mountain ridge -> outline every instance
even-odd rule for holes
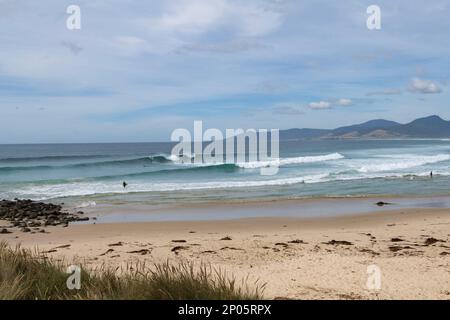
[[[405,124],[383,119],[375,119],[363,123],[340,127],[333,129],[296,128],[284,130],[280,130],[280,140],[298,140],[321,139],[387,139],[410,138],[450,138],[450,121],[445,120],[436,115],[433,115],[425,117],[419,118]]]

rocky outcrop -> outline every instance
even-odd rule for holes
[[[80,211],[76,214],[74,214],[64,211],[61,205],[57,205],[49,203],[38,202],[30,200],[23,200],[15,199],[14,201],[8,200],[4,200],[0,201],[0,220],[5,220],[10,222],[12,227],[18,228],[23,232],[33,232],[37,231],[41,232],[45,232],[44,227],[51,226],[61,226],[66,227],[69,223],[77,221],[86,221],[90,219],[87,217],[80,217],[84,213]],[[1,233],[6,233],[10,231],[5,228]]]

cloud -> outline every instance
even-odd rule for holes
[[[313,109],[317,110],[330,109],[332,108],[332,104],[330,102],[326,101],[321,101],[319,102],[311,102],[309,105],[310,108]]]
[[[197,0],[191,1],[183,0],[185,1],[175,1],[171,2],[167,12],[160,17],[152,21],[153,26],[161,30],[176,31],[181,33],[192,34],[202,33],[211,28],[222,19],[226,12],[229,10],[227,2],[222,0],[198,1]]]
[[[279,106],[273,108],[272,111],[273,114],[284,115],[299,115],[304,114],[304,112],[298,108],[291,106]]]
[[[323,100],[318,102],[312,102],[308,104],[309,108],[316,110],[321,110],[332,109],[334,105],[339,106],[343,106],[343,107],[352,105],[353,103],[354,102],[350,99],[346,98],[342,98],[332,103],[332,102],[327,101]]]
[[[82,12],[82,30],[67,31],[65,5],[55,5],[56,0],[39,2],[35,1],[0,0],[0,28],[2,32],[0,47],[0,117],[8,126],[0,127],[0,142],[50,141],[57,131],[59,140],[79,138],[68,129],[79,128],[86,140],[116,139],[103,124],[112,122],[123,131],[119,138],[129,140],[166,138],[177,123],[166,122],[164,126],[147,126],[137,115],[133,121],[142,121],[142,130],[137,132],[132,121],[113,117],[117,113],[131,115],[142,109],[147,110],[146,119],[161,119],[162,115],[187,115],[201,119],[209,116],[221,126],[226,117],[233,126],[268,127],[274,123],[280,127],[308,126],[321,127],[323,120],[317,113],[328,117],[327,126],[336,126],[381,117],[385,111],[395,120],[401,121],[423,113],[423,105],[418,98],[431,98],[425,94],[390,95],[409,92],[409,81],[414,77],[435,81],[444,92],[447,85],[442,82],[448,76],[445,67],[449,65],[450,53],[446,32],[450,30],[449,7],[429,13],[430,4],[414,0],[398,4],[383,0],[380,4],[391,28],[373,37],[367,37],[365,8],[350,2],[324,2],[319,11],[317,1],[265,0],[165,0],[144,1],[134,0],[80,1]],[[433,95],[433,112],[449,118],[448,98],[445,92]],[[45,126],[27,113],[37,106],[46,106]],[[340,106],[339,98],[350,98],[358,108]],[[253,111],[251,118],[240,116],[254,106],[262,106],[263,110]],[[56,129],[49,122],[61,121],[73,125]],[[436,88],[425,83],[418,92],[434,92]],[[25,129],[11,136],[15,126]],[[201,109],[193,105],[197,103],[210,106]],[[309,107],[331,111],[315,112]],[[33,120],[23,125],[26,116]],[[296,116],[302,109],[305,116]],[[282,105],[278,101],[294,102]],[[416,41],[409,41],[413,33]],[[20,107],[21,115],[14,109]]]
[[[402,91],[398,89],[384,89],[386,90],[377,91],[367,92],[366,95],[367,96],[387,95],[398,95],[402,93]]]
[[[442,91],[439,86],[435,83],[429,80],[424,80],[419,78],[416,78],[412,79],[410,84],[409,89],[412,92],[426,94],[432,94],[439,93]]]
[[[340,106],[349,106],[353,104],[352,100],[344,98],[342,98],[338,100],[337,104]]]
[[[282,14],[277,10],[273,10],[269,7],[261,6],[261,1],[249,1],[244,3],[222,0],[179,0],[177,1],[171,1],[163,15],[155,19],[149,21],[148,25],[163,32],[175,33],[189,35],[199,35],[224,29],[229,30],[233,30],[237,36],[250,37],[257,37],[266,35],[274,31],[280,27],[282,23]],[[232,22],[232,28],[230,28],[230,22]]]

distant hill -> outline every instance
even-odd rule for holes
[[[450,138],[450,121],[444,120],[438,116],[434,115],[427,117],[418,119],[406,124],[402,124],[392,121],[381,119],[373,120],[360,124],[346,126],[328,130],[324,129],[296,129],[280,130],[280,140],[294,140],[317,139],[381,139],[404,138]]]

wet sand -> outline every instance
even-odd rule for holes
[[[404,209],[345,216],[316,218],[268,217],[209,221],[184,221],[105,223],[70,225],[66,228],[58,227],[47,227],[48,233],[23,233],[15,230],[12,234],[0,234],[0,240],[30,248],[38,248],[54,258],[63,259],[68,263],[75,261],[82,262],[88,267],[95,267],[104,263],[114,267],[139,261],[149,264],[168,260],[174,262],[185,260],[207,263],[241,279],[248,277],[250,282],[258,281],[267,283],[265,297],[269,299],[279,298],[300,299],[450,299],[450,209],[413,209]],[[367,268],[370,264],[378,266],[381,271],[381,290],[369,290],[366,284],[368,277]],[[276,210],[272,215],[281,215]],[[6,226],[7,221],[0,224]]]
[[[97,223],[178,221],[229,220],[247,218],[277,217],[300,218],[328,218],[357,215],[378,212],[419,208],[428,209],[435,209],[450,208],[450,196],[420,197],[396,197],[392,196],[335,198],[331,197],[292,199],[271,199],[266,200],[256,199],[217,201],[209,201],[205,203],[196,203],[153,205],[142,203],[118,202],[100,203],[92,207],[81,208],[87,216],[97,219]],[[390,203],[382,207],[375,204],[381,200]],[[79,208],[72,208],[76,212]]]

